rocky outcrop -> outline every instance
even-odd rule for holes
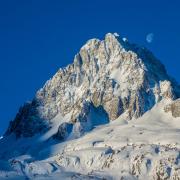
[[[73,63],[58,71],[53,78],[48,81],[43,88],[38,91],[33,101],[37,103],[35,107],[31,102],[28,107],[28,112],[37,112],[33,121],[33,127],[31,124],[31,117],[34,117],[33,113],[27,113],[20,110],[15,120],[11,123],[7,134],[13,133],[24,136],[31,136],[39,131],[39,122],[49,127],[54,117],[60,113],[64,116],[72,114],[69,122],[76,124],[77,123],[81,123],[81,119],[82,112],[84,112],[84,117],[88,116],[87,114],[92,107],[102,107],[107,114],[110,120],[114,120],[124,113],[128,113],[128,119],[137,118],[153,107],[156,103],[165,98],[175,99],[179,96],[176,92],[179,88],[176,84],[167,74],[163,65],[155,58],[151,52],[144,48],[130,43],[115,34],[108,33],[104,40],[94,39],[88,41],[80,50],[75,57]],[[89,102],[84,107],[84,101]]]
[[[11,121],[8,129],[6,133],[6,135],[8,135],[12,133],[12,132],[16,134],[16,137],[20,137],[23,134],[24,137],[29,137],[34,135],[35,133],[40,132],[44,132],[49,128],[49,124],[50,124],[48,120],[43,119],[38,111],[38,106],[36,102],[34,100],[33,102],[29,102],[19,109],[19,111],[16,116],[14,121]]]
[[[174,118],[179,117],[180,117],[180,99],[177,99],[177,100],[173,102],[166,106],[164,110],[166,111],[164,112],[171,112],[173,117],[176,117]]]

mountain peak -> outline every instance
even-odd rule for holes
[[[93,128],[93,116],[92,112],[98,113],[100,109],[104,113],[104,117],[108,117],[109,121],[115,120],[124,113],[129,120],[141,116],[147,111],[151,109],[156,103],[166,98],[173,99],[179,96],[175,93],[179,88],[171,79],[167,74],[165,69],[159,60],[157,60],[151,52],[144,48],[131,44],[125,39],[120,38],[117,33],[107,33],[104,40],[94,39],[89,40],[80,50],[80,52],[75,55],[74,62],[66,67],[59,70],[52,79],[48,81],[43,88],[38,91],[33,101],[29,104],[24,105],[20,110],[15,119],[10,125],[8,129],[7,134],[15,133],[18,136],[31,136],[42,131],[45,131],[50,128],[54,118],[59,115],[66,117],[66,121],[72,125],[72,133],[76,136],[82,134],[88,129]],[[101,124],[104,120],[100,118],[97,121]],[[62,127],[69,127],[69,125],[65,126]]]
[[[177,179],[179,172],[177,168],[179,157],[179,147],[180,141],[177,129],[180,128],[180,98],[180,88],[175,81],[166,72],[164,65],[146,48],[133,44],[115,34],[107,33],[103,40],[97,39],[92,39],[87,42],[74,57],[74,61],[65,68],[60,68],[56,74],[37,92],[33,100],[24,104],[19,110],[15,118],[10,124],[6,133],[0,141],[1,152],[0,152],[2,171],[2,176],[8,179],[10,173],[25,176],[31,179],[38,178],[43,179],[47,176],[48,179],[54,176],[54,180],[65,176],[61,172],[70,170],[75,172],[75,176],[70,175],[71,177],[86,179],[90,178],[97,179],[96,177],[102,174],[106,179],[110,177],[121,178],[138,178],[140,179],[152,177],[156,179],[172,178]],[[76,174],[77,172],[82,172],[87,175]],[[128,167],[123,165],[128,163]]]
[[[109,40],[107,39],[112,40],[117,39],[121,36],[116,32],[114,33],[107,33],[105,36],[105,40]]]

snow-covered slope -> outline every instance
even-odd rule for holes
[[[171,103],[171,101],[162,101],[157,104],[149,111],[139,118],[128,122],[123,115],[115,121],[108,124],[99,126],[93,129],[92,131],[77,139],[60,142],[51,140],[45,141],[44,136],[27,139],[27,138],[18,139],[15,146],[16,152],[15,156],[6,162],[2,159],[0,163],[1,167],[0,177],[2,178],[7,176],[19,179],[21,177],[28,177],[31,179],[59,179],[63,178],[68,179],[118,179],[122,178],[127,179],[178,179],[180,175],[180,118],[176,118],[172,117],[171,112],[167,113],[163,110],[167,104]],[[23,155],[19,156],[22,152],[24,151]],[[47,133],[45,138],[48,138]]]
[[[95,39],[89,40],[75,57],[73,63],[65,68],[58,71],[52,79],[48,81],[43,88],[38,91],[35,97],[32,101],[25,104],[19,111],[15,119],[10,124],[4,138],[0,139],[0,179],[14,178],[19,179],[27,177],[31,179],[60,179],[64,178],[69,179],[151,179],[176,179],[180,178],[180,142],[179,138],[180,134],[180,99],[178,99],[180,94],[180,89],[175,80],[168,76],[164,67],[159,60],[156,59],[151,52],[144,48],[128,42],[127,39],[122,38],[115,34],[108,33],[103,40]]]

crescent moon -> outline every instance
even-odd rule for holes
[[[146,40],[148,43],[152,43],[152,42],[154,38],[154,34],[153,33],[149,33],[148,35],[147,33]]]

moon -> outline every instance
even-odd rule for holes
[[[152,43],[152,42],[154,38],[154,34],[153,33],[149,33],[148,35],[147,33],[146,40],[148,43]]]

